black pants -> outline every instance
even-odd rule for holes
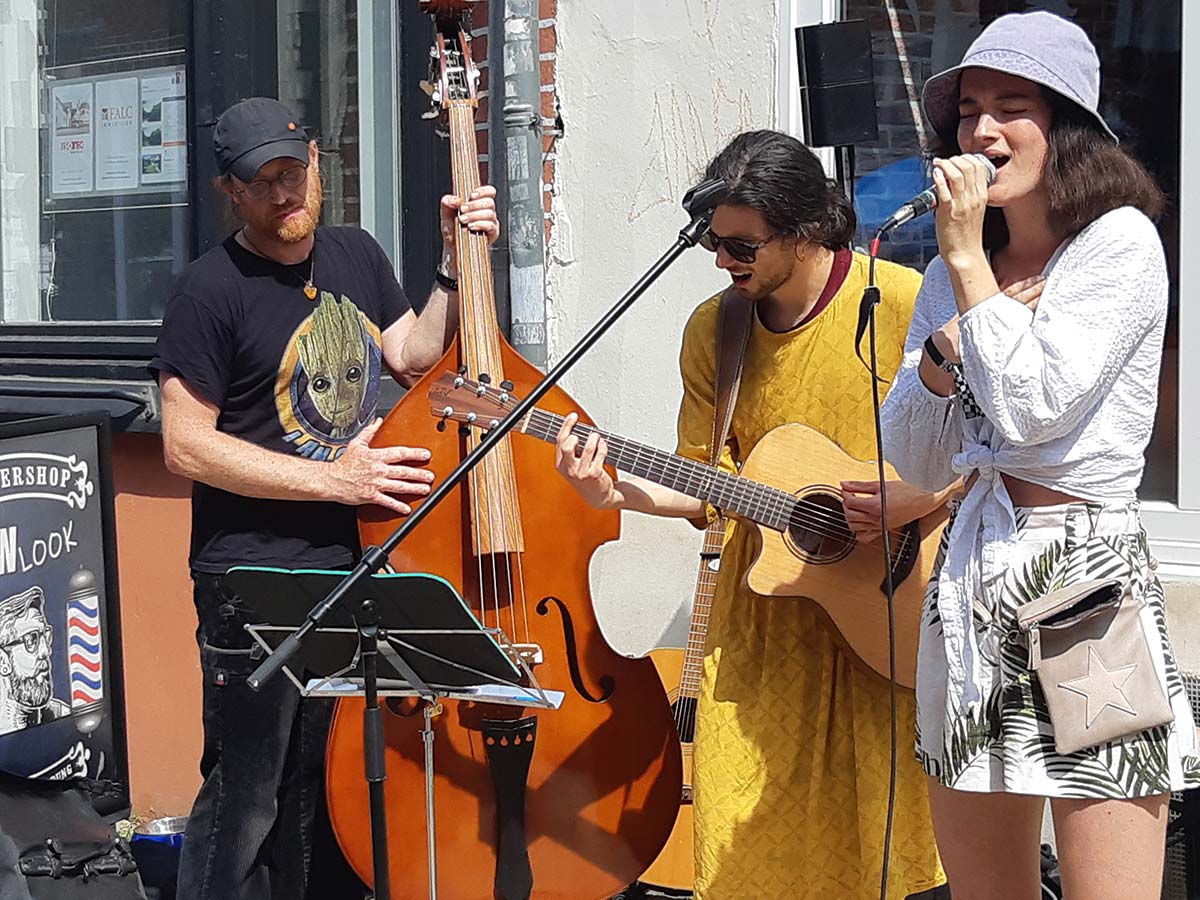
[[[177,897],[193,900],[361,900],[365,891],[343,858],[329,827],[324,798],[324,755],[332,712],[332,701],[301,698],[293,683],[281,673],[255,693],[245,682],[263,655],[243,626],[256,620],[253,612],[222,586],[222,576],[193,573],[203,685],[204,748],[200,767],[204,781],[190,815],[183,845]]]

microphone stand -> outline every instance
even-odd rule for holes
[[[581,339],[564,356],[497,426],[493,428],[412,514],[405,519],[381,545],[364,547],[362,558],[338,585],[309,611],[303,623],[283,640],[277,649],[260,664],[246,681],[256,692],[295,656],[307,635],[322,624],[327,617],[362,580],[381,570],[387,563],[389,554],[407,537],[560,380],[684,251],[694,246],[709,228],[714,210],[724,197],[726,186],[722,179],[711,179],[689,190],[681,202],[692,219],[680,232],[677,240]],[[371,799],[371,823],[376,900],[390,900],[388,860],[379,858],[378,848],[386,848],[386,818],[383,800],[384,747],[382,716],[378,701],[374,666],[364,667],[364,688],[368,703],[364,713],[365,759]],[[359,631],[370,630],[374,642],[376,617],[368,610],[353,611]]]
[[[880,227],[869,246],[868,283],[861,300],[855,342],[855,352],[868,368],[871,377],[881,518],[882,544],[885,567],[884,591],[886,599],[889,657],[890,725],[890,763],[888,797],[879,900],[886,900],[894,822],[894,811],[897,780],[898,733],[897,710],[894,586],[887,507],[887,490],[881,417],[880,383],[885,381],[879,377],[876,335],[876,309],[881,301],[881,293],[876,283],[876,263],[881,242],[885,234],[902,222],[896,214]],[[869,359],[864,361],[860,345],[865,332],[869,335]],[[907,211],[911,205],[900,212]]]

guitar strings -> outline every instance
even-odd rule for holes
[[[675,716],[677,731],[681,738],[694,736],[697,714],[696,696],[699,692],[703,669],[705,641],[718,572],[711,568],[710,553],[721,554],[725,531],[723,520],[718,520],[706,530],[697,577],[697,585],[687,639]]]
[[[857,539],[842,516],[822,505],[764,486],[759,486],[750,480],[722,472],[721,476],[736,480],[744,493],[751,496],[747,506],[752,516],[760,519],[774,519],[763,523],[785,532],[789,526],[796,526],[846,545],[854,543]],[[902,560],[913,542],[911,534],[894,530],[890,532],[897,538],[897,545],[891,556],[893,563]],[[679,473],[698,463],[690,461],[668,462],[660,468],[660,474]],[[617,439],[610,447],[609,462],[625,461],[612,459],[613,455],[627,455]],[[688,488],[706,484],[707,478],[703,475],[697,478],[688,472]],[[581,425],[573,432],[584,441],[594,430]]]
[[[847,541],[855,539],[843,516],[825,506],[767,486],[762,486],[741,477],[722,472],[726,478],[737,479],[739,489],[750,498],[748,505],[751,510],[782,523],[809,527],[827,537]],[[703,474],[695,475],[689,469],[700,464],[689,461],[677,462],[666,456],[665,463],[657,468],[662,475],[686,473],[688,487],[695,488],[705,484],[709,477]],[[610,448],[619,456],[628,455],[622,438],[610,441]],[[901,541],[901,550],[905,549],[909,536],[906,532],[893,532]],[[595,430],[584,427],[576,432],[584,438]],[[608,440],[608,436],[600,433]]]
[[[752,497],[750,505],[752,509],[789,524],[805,526],[825,537],[848,542],[855,539],[843,516],[819,504],[729,473],[721,472],[725,477],[737,480],[739,488]],[[662,474],[686,472],[690,488],[703,484],[708,479],[706,475],[692,476],[692,467],[702,468],[702,464],[663,453]],[[618,454],[627,454],[628,441],[618,436],[611,436],[591,426],[577,424],[572,433],[584,441],[594,432],[599,433]],[[535,409],[530,415],[531,425],[536,415],[544,422],[543,427],[547,434],[554,434],[564,418]],[[906,554],[913,537],[907,532],[891,529],[889,533],[899,539],[898,547],[892,558],[895,563]],[[638,456],[642,452],[639,445]]]

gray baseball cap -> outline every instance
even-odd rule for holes
[[[927,119],[940,135],[950,135],[957,126],[960,76],[966,68],[984,68],[1013,75],[1043,86],[1073,103],[1092,118],[1101,131],[1115,142],[1119,140],[1099,114],[1100,66],[1095,48],[1083,29],[1060,16],[1044,11],[1002,15],[991,23],[970,46],[960,64],[932,76],[923,86],[922,103]]]

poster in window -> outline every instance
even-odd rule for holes
[[[55,113],[51,121],[51,172],[49,200],[74,200],[186,191],[187,181],[187,107],[185,70],[183,66],[161,67],[110,73],[81,78],[52,81],[48,101]]]
[[[83,776],[127,783],[124,717],[108,418],[101,415],[82,415],[0,424],[0,769],[21,776],[58,780]]]
[[[136,189],[139,184],[139,80],[134,77],[99,81],[95,84],[96,121],[96,191],[124,191]]]
[[[186,181],[186,87],[184,69],[180,68],[141,78],[141,180],[143,184],[160,184]]]
[[[75,194],[92,192],[94,183],[93,174],[94,163],[93,140],[93,86],[91,82],[75,82],[55,85],[51,91],[51,138],[52,192],[58,194]]]

